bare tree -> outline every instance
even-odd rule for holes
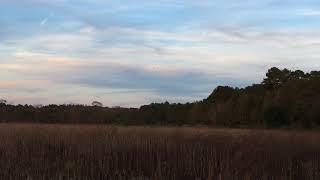
[[[93,101],[92,104],[92,106],[103,107],[103,104],[102,103],[97,101]]]
[[[6,104],[7,102],[8,101],[4,99],[0,99],[0,104]]]

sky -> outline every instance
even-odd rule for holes
[[[320,0],[314,0],[187,0],[37,0],[0,0],[0,97],[14,104],[89,104],[93,101],[100,101],[106,106],[136,107],[154,102],[192,102],[205,98],[219,85],[242,87],[262,81],[267,70],[275,65],[280,68],[301,69],[305,71],[320,70]]]

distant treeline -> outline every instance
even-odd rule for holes
[[[256,84],[243,88],[234,88],[226,86],[219,86],[210,94],[208,98],[198,102],[182,104],[158,103],[154,103],[136,108],[112,108],[96,106],[72,105],[51,105],[40,107],[36,107],[29,105],[12,105],[6,104],[4,100],[0,105],[0,121],[5,122],[60,123],[100,123],[130,125],[205,125],[226,127],[263,128],[316,128],[320,126],[320,71],[313,71],[309,73],[305,73],[299,70],[295,71],[291,71],[287,69],[279,69],[274,67],[268,70],[266,77],[260,84]]]

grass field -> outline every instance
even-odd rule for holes
[[[206,128],[171,128],[149,127],[126,127],[83,125],[54,125],[0,124],[0,179],[80,179],[187,179],[282,179],[320,179],[320,133],[312,132],[277,131],[257,130],[214,129]]]

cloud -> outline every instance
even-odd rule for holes
[[[54,13],[50,13],[50,15],[42,20],[40,23],[40,26],[43,26],[47,24],[50,18],[54,17]]]
[[[34,91],[34,92],[38,89],[40,90],[40,84],[41,86],[45,86],[49,84],[50,84],[50,82],[46,80],[1,80],[0,83],[0,88],[3,90],[17,91],[22,90],[29,90],[27,89]],[[39,87],[37,88],[26,88],[27,87]]]
[[[18,74],[18,76],[22,76],[26,79],[30,79],[30,82],[39,82],[39,84],[30,87],[37,87],[37,85],[45,88],[46,86],[42,86],[39,81],[41,80],[49,82],[51,87],[60,86],[85,87],[91,89],[92,93],[100,89],[108,91],[103,93],[97,93],[101,95],[111,96],[111,92],[120,96],[123,94],[148,94],[152,93],[158,100],[162,98],[168,100],[179,99],[184,102],[187,100],[193,100],[205,98],[210,91],[216,86],[228,82],[233,84],[242,86],[248,82],[242,81],[217,73],[216,74],[204,72],[200,69],[187,67],[169,66],[162,64],[149,63],[144,65],[116,63],[114,62],[101,62],[84,59],[79,59],[27,52],[20,52],[15,56],[17,64],[4,64],[0,65],[0,69],[4,70],[8,70],[12,73]],[[19,62],[24,61],[23,66],[19,66]],[[75,97],[71,93],[70,98]],[[65,91],[64,87],[60,91]]]
[[[188,70],[180,71],[182,70],[171,71],[167,69],[156,69],[153,71],[147,67],[137,67],[117,65],[103,64],[98,66],[86,66],[82,68],[77,69],[76,72],[72,72],[73,76],[68,79],[66,83],[77,83],[92,86],[111,88],[122,89],[150,90],[163,95],[170,95],[170,94],[178,96],[183,95],[193,96],[201,91],[201,84],[208,84],[210,80],[208,79],[206,75],[199,72],[187,71]]]
[[[262,0],[244,2],[236,0],[224,1],[220,0],[214,1],[172,0],[149,1],[145,0],[137,2],[126,0],[115,1],[87,0],[72,1],[60,0],[47,1],[43,0],[1,0],[0,11],[4,14],[0,19],[0,65],[0,86],[4,89],[0,95],[14,98],[12,94],[16,96],[16,100],[26,101],[62,102],[66,101],[88,103],[88,99],[94,99],[98,97],[107,104],[114,105],[134,105],[167,99],[174,101],[190,101],[203,99],[216,85],[244,86],[262,79],[266,70],[272,66],[299,68],[306,70],[319,67],[319,52],[320,36],[316,19],[318,6],[317,2],[288,1]]]
[[[307,16],[320,16],[320,10],[310,9],[303,9],[305,10],[300,10],[298,11],[298,15]]]
[[[67,83],[73,83],[99,87],[107,87],[127,89],[154,90],[163,94],[167,93],[174,94],[185,91],[184,94],[208,91],[208,87],[201,86],[209,84],[211,89],[216,84],[242,85],[252,81],[256,82],[262,78],[265,70],[271,65],[282,65],[290,63],[297,66],[301,63],[300,59],[307,58],[314,61],[318,57],[316,51],[316,45],[319,41],[315,32],[305,32],[299,33],[286,31],[265,32],[258,29],[253,29],[244,31],[240,29],[205,29],[201,31],[192,31],[170,32],[117,27],[113,28],[99,29],[86,26],[73,33],[58,33],[39,35],[18,40],[15,44],[19,44],[21,51],[16,51],[13,58],[17,63],[10,68],[24,68],[24,71],[29,70],[33,73],[39,72],[41,77],[51,73],[54,78],[66,79]],[[238,84],[232,77],[248,80],[239,80]],[[190,84],[197,84],[198,89],[194,89]],[[54,72],[47,71],[49,66]],[[259,71],[259,77],[255,73]],[[175,86],[174,81],[179,82]],[[160,84],[165,81],[168,84]],[[188,93],[185,89],[191,90]]]
[[[48,22],[48,18],[44,18],[46,19],[43,19],[40,23],[41,26],[43,26]]]

